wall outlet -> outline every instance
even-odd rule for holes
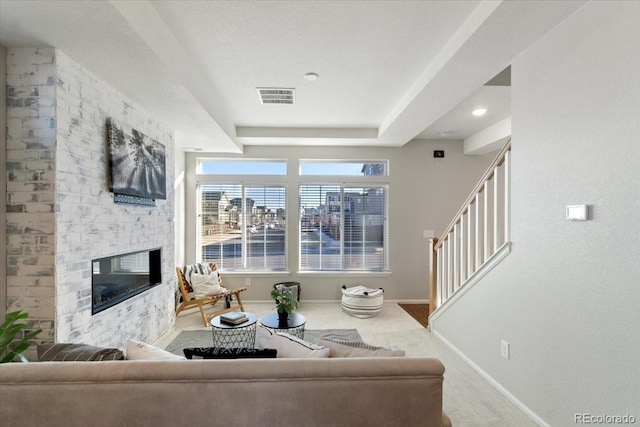
[[[510,344],[504,340],[501,340],[501,353],[502,357],[508,360],[510,359]]]
[[[246,279],[245,277],[245,286],[247,287],[251,286],[251,278],[247,277]]]

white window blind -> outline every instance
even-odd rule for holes
[[[275,185],[230,183],[228,184],[201,184],[198,189],[198,205],[199,217],[197,234],[201,262],[215,262],[221,270],[234,271],[281,271],[286,269],[286,189],[284,185]]]
[[[149,252],[141,252],[126,255],[112,259],[111,264],[112,272],[141,273],[149,273]]]
[[[299,189],[300,209],[300,271],[360,271],[373,272],[388,271],[387,243],[388,239],[388,186],[377,184],[366,185],[330,184],[310,184],[302,184]]]

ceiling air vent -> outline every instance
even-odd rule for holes
[[[260,98],[262,104],[294,104],[295,88],[257,88]]]

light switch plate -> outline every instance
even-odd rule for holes
[[[585,204],[583,205],[568,205],[566,208],[566,219],[573,220],[581,221],[585,221],[589,219],[589,206]]]
[[[434,230],[423,230],[423,238],[433,238],[434,236]]]
[[[501,353],[502,357],[508,360],[510,359],[510,345],[507,341],[503,340],[501,340]]]

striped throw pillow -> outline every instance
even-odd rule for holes
[[[55,344],[41,344],[37,346],[38,361],[42,362],[47,361],[101,361],[124,360],[124,353],[120,350],[116,348],[107,348],[91,346],[86,344],[61,343]]]
[[[319,344],[328,347],[330,350],[330,357],[405,357],[405,351],[401,350],[375,346],[361,342],[356,342],[330,338],[326,337],[319,340]]]

